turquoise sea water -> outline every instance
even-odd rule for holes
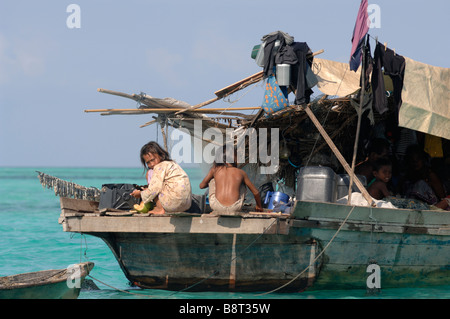
[[[8,168],[2,167],[0,173],[0,276],[50,269],[60,269],[81,261],[91,261],[96,264],[91,274],[100,290],[83,290],[78,299],[231,299],[235,300],[256,299],[331,299],[450,299],[450,286],[440,286],[431,288],[383,289],[376,295],[369,295],[363,290],[309,291],[300,293],[259,295],[254,293],[183,292],[157,290],[144,290],[130,286],[113,255],[104,242],[96,237],[63,232],[62,227],[58,222],[60,211],[59,197],[55,196],[52,190],[41,187],[36,171],[40,171],[53,176],[85,186],[93,186],[98,188],[107,183],[128,183],[145,184],[142,168]],[[187,167],[194,193],[203,194],[198,185],[203,177],[199,169]]]

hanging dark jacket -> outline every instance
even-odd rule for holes
[[[307,62],[311,68],[313,58],[307,58],[307,55],[312,53],[306,42],[294,42],[289,45],[286,44],[286,39],[282,32],[279,32],[272,35],[265,36],[264,57],[264,67],[263,69],[264,79],[275,73],[274,68],[276,64],[291,64],[291,84],[296,90],[295,104],[300,104],[309,103],[310,97],[313,92],[311,89],[307,88],[306,81]],[[278,50],[275,54],[273,50],[275,43],[278,39],[281,42]]]
[[[382,51],[384,50],[384,46],[380,45],[378,42],[374,51],[374,59],[373,68],[371,81],[373,93],[373,105],[376,110],[381,114],[388,110],[386,94],[385,93],[385,87],[383,73],[382,69],[383,65],[383,55]]]
[[[307,58],[307,55],[313,54],[306,42],[294,42],[291,46],[297,57],[297,63],[293,65],[291,71],[291,84],[296,90],[296,95],[295,104],[299,105],[311,102],[310,101],[310,97],[313,92],[311,89],[307,88],[306,78],[307,64],[311,67],[313,58]]]
[[[286,46],[285,39],[282,33],[277,33],[271,36],[267,37],[266,37],[265,41],[264,52],[264,61],[263,59],[264,65],[263,70],[264,78],[266,78],[273,74],[274,74],[275,58],[276,52],[274,55],[273,49],[275,45],[275,43],[278,39],[280,41],[280,45],[279,47],[280,49]]]
[[[403,56],[395,54],[393,50],[386,48],[383,44],[379,43],[376,46],[374,54],[374,61],[372,77],[372,85],[374,96],[374,106],[380,114],[387,110],[387,101],[385,93],[385,88],[382,68],[384,67],[384,74],[389,75],[393,82],[394,89],[393,94],[396,107],[397,116],[402,103],[401,94],[403,84],[405,65],[405,60]]]
[[[405,67],[405,61],[404,57],[399,55],[395,54],[393,50],[387,48],[384,54],[384,73],[390,76],[393,82],[394,92],[393,91],[395,104],[397,108],[398,112],[402,103],[401,94],[403,86],[404,75]]]

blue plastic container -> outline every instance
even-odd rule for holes
[[[285,205],[289,203],[289,198],[290,198],[287,194],[280,192],[274,192],[268,191],[266,194],[265,201],[264,199],[264,204],[267,204],[267,208],[269,209],[273,209],[274,207],[274,202],[278,203],[282,203],[280,204]]]

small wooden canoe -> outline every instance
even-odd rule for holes
[[[86,277],[95,265],[91,261],[72,265],[64,269],[54,270],[47,270],[20,274],[3,277],[0,277],[0,299],[74,299],[78,298],[81,289],[81,285]]]

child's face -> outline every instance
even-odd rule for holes
[[[373,173],[375,178],[386,183],[391,179],[392,175],[392,167],[389,165],[383,165],[378,171],[374,171]]]
[[[424,166],[424,162],[421,157],[417,154],[413,154],[409,160],[410,160],[411,166],[414,170],[419,170]]]
[[[149,169],[153,169],[155,165],[159,164],[161,161],[161,159],[159,155],[158,154],[148,153],[149,154],[144,154],[142,157],[146,164]]]

